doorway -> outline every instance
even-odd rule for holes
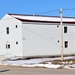
[[[6,55],[5,53],[6,57],[6,58],[10,58],[11,54],[10,48],[10,44],[6,44]]]

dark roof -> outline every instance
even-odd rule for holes
[[[23,22],[34,22],[47,23],[60,23],[60,21],[47,21],[35,20],[30,20],[32,19],[28,20],[30,19],[23,19],[14,17],[17,19]],[[49,16],[37,15],[33,15],[21,14],[13,14],[7,13],[12,16],[12,15],[23,16],[32,16],[45,17],[54,17],[52,18],[56,17],[54,18],[60,18],[60,16]],[[73,23],[73,21],[71,22],[67,21],[62,23],[67,24],[75,24],[75,20]],[[75,17],[62,17],[65,18],[74,19]]]
[[[44,17],[53,17],[60,18],[60,16],[51,16],[41,15],[29,14],[18,14],[8,13],[9,15],[13,15],[24,16],[33,16]],[[75,17],[71,17],[63,16],[63,18],[73,18],[74,20]]]

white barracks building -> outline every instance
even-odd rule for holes
[[[60,17],[46,16],[40,16],[34,15],[36,16],[31,15],[17,14],[6,14],[0,21],[0,55],[2,55],[12,57],[32,57],[49,56],[54,56],[61,55],[61,30],[60,21]],[[64,55],[75,55],[75,18],[67,17],[63,17],[63,41],[64,51]]]

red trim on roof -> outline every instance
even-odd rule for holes
[[[23,22],[35,22],[46,23],[59,23],[61,22],[53,21],[45,21],[35,20],[31,20],[23,19],[15,18]],[[75,22],[62,22],[65,24],[75,24]]]

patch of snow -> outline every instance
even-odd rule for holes
[[[20,60],[12,61],[10,60],[4,61],[4,64],[15,66],[29,67],[39,67],[52,68],[65,68],[70,69],[71,68],[75,68],[75,64],[74,63],[73,65],[71,60],[70,64],[68,64],[68,66],[67,63],[69,62],[64,63],[66,62],[63,62],[63,64],[66,64],[66,65],[58,65],[60,64],[56,65],[51,63],[51,61],[60,59],[62,58],[38,58],[36,59],[24,60]],[[73,57],[69,57],[67,58],[66,56],[66,59],[69,59]],[[47,63],[44,63],[45,62]]]
[[[72,65],[69,65],[70,68],[75,68],[75,64],[70,64]]]
[[[57,65],[51,64],[52,65],[48,64],[45,64],[44,67],[49,68],[57,68],[61,67],[61,65]]]
[[[37,64],[41,62],[46,61],[45,59],[31,59],[29,60],[23,60],[11,61],[4,61],[8,64],[14,64],[12,63],[19,64],[28,64],[26,65],[31,64]]]

